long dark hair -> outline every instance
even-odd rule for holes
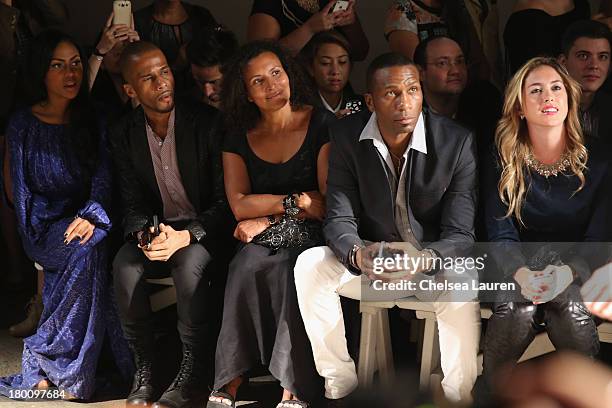
[[[77,97],[70,104],[70,122],[68,126],[68,141],[67,146],[73,150],[84,171],[90,176],[94,173],[98,162],[99,136],[98,119],[90,99],[87,78],[87,57],[76,41],[66,34],[57,30],[46,30],[37,35],[32,41],[25,70],[26,82],[25,87],[28,104],[34,105],[47,99],[48,95],[45,80],[55,50],[61,42],[70,43],[78,50],[83,69],[83,77]]]
[[[313,103],[313,92],[304,70],[295,61],[292,57],[275,42],[267,41],[254,41],[241,47],[228,64],[223,67],[223,83],[221,92],[222,110],[224,114],[227,128],[230,133],[245,133],[255,127],[261,116],[260,112],[256,104],[248,100],[248,94],[242,73],[245,67],[252,59],[266,52],[271,52],[277,56],[289,78],[290,88],[290,103],[293,109],[298,109],[305,105]]]

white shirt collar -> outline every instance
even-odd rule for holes
[[[386,144],[385,143],[377,123],[377,117],[375,113],[372,113],[371,117],[360,135],[359,141],[370,139],[395,177],[399,177],[396,172],[391,155]],[[427,155],[424,119],[422,112],[420,114],[406,150],[403,155],[405,161],[407,160],[408,152],[413,149]]]
[[[337,113],[340,109],[343,103],[343,94],[341,97],[340,101],[337,106],[336,108],[331,107],[327,102],[321,93],[319,91],[319,95],[324,107],[328,110],[333,113]]]
[[[427,154],[427,150],[424,119],[422,112],[420,113],[414,130],[411,137],[404,156],[406,156],[409,150],[412,149],[416,150],[424,154]],[[371,117],[360,135],[359,141],[370,139],[373,140],[374,145],[380,150],[379,146],[388,151],[387,147],[381,134],[378,126],[376,113],[372,113]]]

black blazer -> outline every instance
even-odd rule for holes
[[[416,240],[434,250],[443,257],[457,256],[469,249],[474,241],[474,221],[477,204],[477,168],[475,142],[471,132],[454,121],[424,110],[426,134],[427,155],[411,149],[408,158],[409,171],[406,180],[406,188],[410,221]],[[350,116],[335,123],[331,129],[331,149],[329,165],[327,196],[327,216],[324,227],[326,241],[341,262],[348,267],[347,256],[354,245],[364,245],[364,240],[376,242],[385,241],[403,241],[394,221],[394,206],[395,201],[377,150],[371,140],[359,141],[360,135],[370,117],[369,111]]]
[[[176,102],[175,124],[176,151],[179,170],[186,193],[197,213],[197,217],[189,221],[186,228],[197,239],[216,239],[227,235],[227,230],[233,225],[233,218],[225,195],[220,154],[221,141],[223,137],[215,109],[203,104],[188,103],[180,100]],[[114,165],[120,191],[124,234],[127,239],[133,238],[133,234],[143,229],[154,214],[161,216],[163,212],[163,204],[155,175],[145,127],[145,115],[141,106],[124,116],[109,131],[112,148]]]

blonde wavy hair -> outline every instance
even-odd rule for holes
[[[579,117],[579,109],[581,94],[581,89],[578,83],[573,80],[565,68],[553,58],[537,57],[528,61],[513,77],[506,88],[502,115],[496,130],[495,140],[502,170],[498,186],[499,197],[508,208],[505,218],[514,216],[521,226],[525,227],[521,215],[522,206],[529,187],[526,179],[527,157],[530,152],[530,141],[526,121],[520,118],[520,114],[523,103],[523,90],[527,76],[536,69],[543,66],[550,66],[559,74],[564,84],[568,99],[568,112],[565,122],[566,150],[570,164],[570,171],[580,179],[580,185],[574,193],[578,192],[584,187],[586,166],[588,155],[585,145]]]

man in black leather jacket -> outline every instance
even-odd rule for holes
[[[149,298],[145,278],[171,274],[177,291],[178,330],[183,344],[183,359],[176,379],[153,406],[178,408],[192,403],[206,387],[197,378],[207,367],[206,329],[209,317],[206,302],[210,293],[210,263],[224,237],[231,236],[232,217],[225,197],[219,151],[220,136],[215,109],[202,105],[174,102],[174,79],[164,55],[154,44],[138,41],[127,46],[122,55],[120,63],[125,82],[124,91],[132,98],[138,98],[141,106],[126,116],[110,130],[114,162],[121,196],[124,234],[126,242],[115,257],[113,268],[116,297],[126,337],[135,355],[137,370],[131,392],[127,399],[128,406],[154,402],[158,394],[154,386],[153,355],[154,349]],[[148,236],[153,215],[159,216],[159,236]]]

